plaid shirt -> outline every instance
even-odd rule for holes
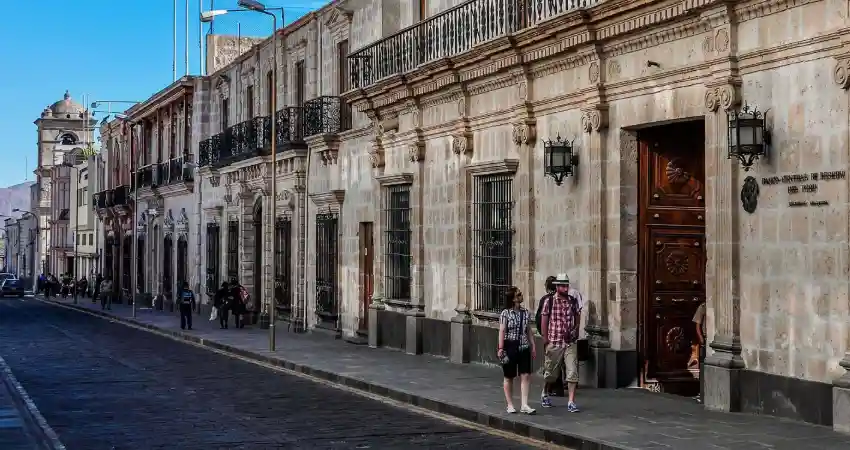
[[[566,345],[571,344],[577,341],[579,337],[580,311],[580,307],[577,300],[571,296],[565,298],[556,294],[547,301],[552,302],[550,311],[550,305],[545,304],[540,316],[549,316],[548,326],[547,341],[553,345]]]
[[[500,324],[505,324],[505,341],[519,341],[519,346],[521,350],[530,346],[528,338],[528,327],[530,318],[528,309],[522,308],[517,309],[506,309],[501,312],[500,317]]]

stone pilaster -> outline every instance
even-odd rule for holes
[[[839,364],[846,372],[833,382],[833,430],[840,432],[850,434],[850,333],[845,333],[845,354]],[[834,71],[834,81],[842,91],[839,95],[844,96],[846,101],[850,87],[850,54],[845,53],[837,60]],[[850,322],[850,317],[845,319],[845,323]],[[850,47],[850,43],[844,45]],[[850,230],[850,224],[848,224],[848,230]],[[850,117],[847,118],[848,122],[850,122]]]
[[[294,188],[295,192],[296,212],[292,226],[297,234],[295,238],[297,243],[295,252],[297,259],[294,265],[296,274],[296,281],[297,291],[295,297],[295,304],[292,309],[292,319],[293,329],[297,332],[302,332],[306,331],[306,322],[305,318],[306,306],[305,288],[306,278],[306,234],[308,223],[306,219],[306,203],[307,201],[306,192],[303,186],[299,185]]]
[[[707,257],[706,276],[707,309],[714,320],[713,337],[710,344],[711,351],[705,360],[703,397],[706,408],[723,411],[740,411],[740,371],[745,367],[741,354],[740,331],[740,281],[739,228],[737,190],[739,186],[738,173],[731,160],[727,159],[728,149],[727,135],[728,131],[727,112],[740,106],[740,85],[724,82],[708,87],[705,98],[706,110],[706,210],[715,212],[707,215],[706,226]]]
[[[411,178],[410,197],[411,221],[411,307],[406,313],[406,330],[405,349],[408,354],[421,354],[423,350],[422,340],[423,326],[423,320],[425,316],[425,249],[424,232],[425,218],[424,201],[426,178],[424,158],[425,142],[417,141],[409,146],[408,156],[414,165],[414,172]]]
[[[380,312],[386,308],[383,302],[384,290],[384,257],[376,257],[373,261],[373,292],[368,314],[368,345],[373,348],[381,347],[381,339],[379,321]],[[383,192],[373,196],[373,206],[379,217],[374,228],[373,249],[383,249],[383,223],[382,204]],[[370,160],[377,179],[383,172],[384,162],[384,151],[380,139],[376,137],[370,150]]]
[[[580,182],[588,184],[589,202],[592,208],[588,225],[589,236],[588,275],[586,284],[583,288],[587,309],[585,329],[589,339],[592,351],[592,358],[583,368],[585,372],[584,378],[593,387],[609,387],[606,378],[608,365],[615,365],[614,355],[610,350],[607,305],[608,300],[607,283],[608,272],[606,236],[607,228],[607,198],[606,194],[607,159],[608,109],[606,104],[596,104],[582,109],[582,127],[585,134],[584,141],[586,161],[580,161],[577,174]]]
[[[255,205],[253,195],[253,193],[244,189],[239,194],[240,217],[239,246],[238,258],[239,256],[239,282],[252,297],[251,301],[253,304],[253,313],[259,314],[261,306],[260,299],[255,299],[255,276],[254,272],[255,266],[255,255],[257,239],[262,237],[257,237],[255,232],[254,209]]]

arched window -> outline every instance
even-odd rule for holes
[[[77,144],[77,140],[75,136],[74,135],[69,133],[66,133],[61,135],[60,139],[60,143],[63,145],[75,145]]]

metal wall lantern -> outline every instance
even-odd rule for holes
[[[740,111],[732,111],[728,113],[729,124],[728,133],[728,158],[737,158],[741,163],[745,171],[749,171],[756,160],[767,155],[770,142],[770,134],[766,127],[766,112],[762,112],[755,108],[750,109],[746,104]]]
[[[578,164],[578,155],[574,154],[574,150],[573,141],[563,140],[559,134],[555,140],[544,141],[544,174],[552,177],[555,181],[556,185],[560,186],[566,176],[574,176],[575,172],[575,168]]]

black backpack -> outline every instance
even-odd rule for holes
[[[549,313],[551,313],[552,307],[552,302],[550,301],[553,295],[551,293],[543,296],[540,300],[535,317],[536,326],[538,333],[542,335],[542,315],[543,307],[549,300]]]

